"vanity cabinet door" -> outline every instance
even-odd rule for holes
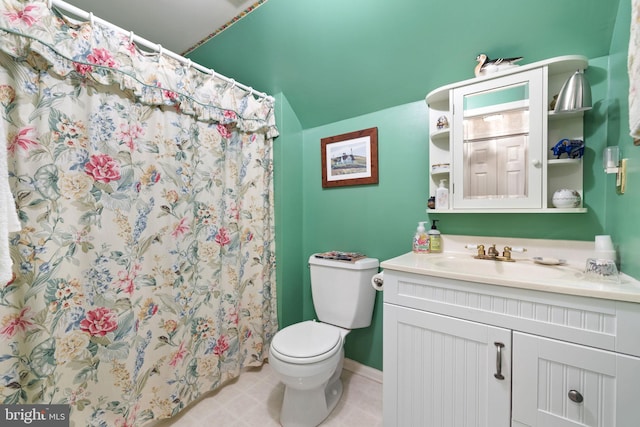
[[[581,426],[614,427],[634,427],[640,425],[640,405],[637,400],[640,393],[640,359],[607,351],[521,333],[513,332],[513,404],[512,409],[513,427],[576,427]]]
[[[383,361],[384,426],[389,427],[508,427],[510,423],[511,349],[511,330],[384,303],[384,348]]]

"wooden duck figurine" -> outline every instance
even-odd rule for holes
[[[494,59],[490,59],[486,54],[479,54],[476,58],[477,64],[474,70],[476,77],[486,74],[498,71],[504,68],[508,68],[512,66],[516,66],[515,63],[523,59],[523,57],[501,58]]]

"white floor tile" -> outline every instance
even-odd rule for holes
[[[191,405],[176,418],[152,423],[146,427],[199,427],[203,426],[220,427],[278,427],[280,409],[284,392],[284,385],[280,383],[269,365],[265,365],[259,368],[252,368],[245,371],[235,380]],[[382,384],[363,376],[344,370],[342,376],[344,387],[343,395],[335,409],[321,425],[325,427],[382,427]]]

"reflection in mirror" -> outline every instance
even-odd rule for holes
[[[464,97],[464,105],[463,107],[465,111],[486,107],[490,107],[502,104],[519,101],[526,101],[529,97],[528,91],[529,87],[528,84],[519,84],[471,94]]]
[[[527,161],[529,138],[529,121],[528,82],[495,90],[465,95],[463,129],[464,191],[463,198],[468,199],[491,198],[527,198]]]

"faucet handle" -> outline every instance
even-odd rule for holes
[[[485,254],[485,248],[483,244],[466,244],[465,247],[467,249],[477,249],[477,255],[480,256],[484,256]]]
[[[515,247],[505,246],[503,252],[503,258],[507,261],[511,261],[511,253],[513,252],[517,252],[521,253],[526,252],[526,249],[522,247]]]
[[[505,250],[507,250],[511,252],[514,252],[523,253],[527,251],[527,249],[523,247],[515,247],[505,246]]]

